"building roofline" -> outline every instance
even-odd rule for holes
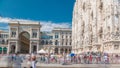
[[[40,23],[41,22],[37,22],[25,21],[12,21],[7,25],[22,25],[26,26],[24,25],[29,26],[27,25],[32,26],[41,26]]]

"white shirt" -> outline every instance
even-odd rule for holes
[[[36,68],[36,62],[34,61],[32,61],[32,68]]]
[[[107,56],[104,56],[104,60],[107,60]]]

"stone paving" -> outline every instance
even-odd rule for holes
[[[69,65],[55,64],[41,64],[37,63],[37,68],[120,68],[120,65],[118,64],[73,64]],[[25,65],[26,64],[21,65],[24,67]]]
[[[57,64],[45,64],[41,63],[43,64],[37,63],[37,68],[120,68],[120,64],[71,64],[67,65]],[[0,65],[0,68],[8,68],[8,66],[4,66],[4,64],[2,62],[3,65]],[[22,68],[23,68],[27,66],[26,63],[22,63]]]

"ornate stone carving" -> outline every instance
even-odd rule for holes
[[[102,51],[104,51],[101,49],[105,48],[103,46],[110,44],[111,42],[115,42],[114,45],[118,40],[120,43],[120,30],[115,28],[120,28],[119,23],[120,25],[120,20],[118,19],[119,17],[120,6],[119,6],[120,4],[118,0],[117,1],[109,0],[105,1],[107,0],[78,0],[78,2],[77,0],[75,4],[74,11],[72,11],[76,14],[73,15],[73,20],[72,24],[75,26],[72,26],[73,32],[73,36],[75,36],[75,38],[73,40],[74,43],[75,44],[78,46],[75,41],[79,41],[81,42],[80,45],[83,45],[83,51],[85,51],[85,47],[88,48],[87,46],[91,45],[91,46],[95,45],[96,47],[99,43],[100,45],[101,52]],[[74,46],[73,44],[73,48],[75,49],[78,49],[76,48],[78,47],[74,48]],[[106,46],[106,50],[108,47],[109,46]],[[109,48],[108,50],[111,50],[112,48],[111,49]],[[80,29],[81,31],[77,30]],[[112,44],[111,46],[113,46]]]

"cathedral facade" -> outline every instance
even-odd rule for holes
[[[95,52],[99,52],[116,53],[120,53],[120,0],[76,0],[74,7],[73,13],[72,26],[72,48],[73,52],[78,53],[94,51]]]

